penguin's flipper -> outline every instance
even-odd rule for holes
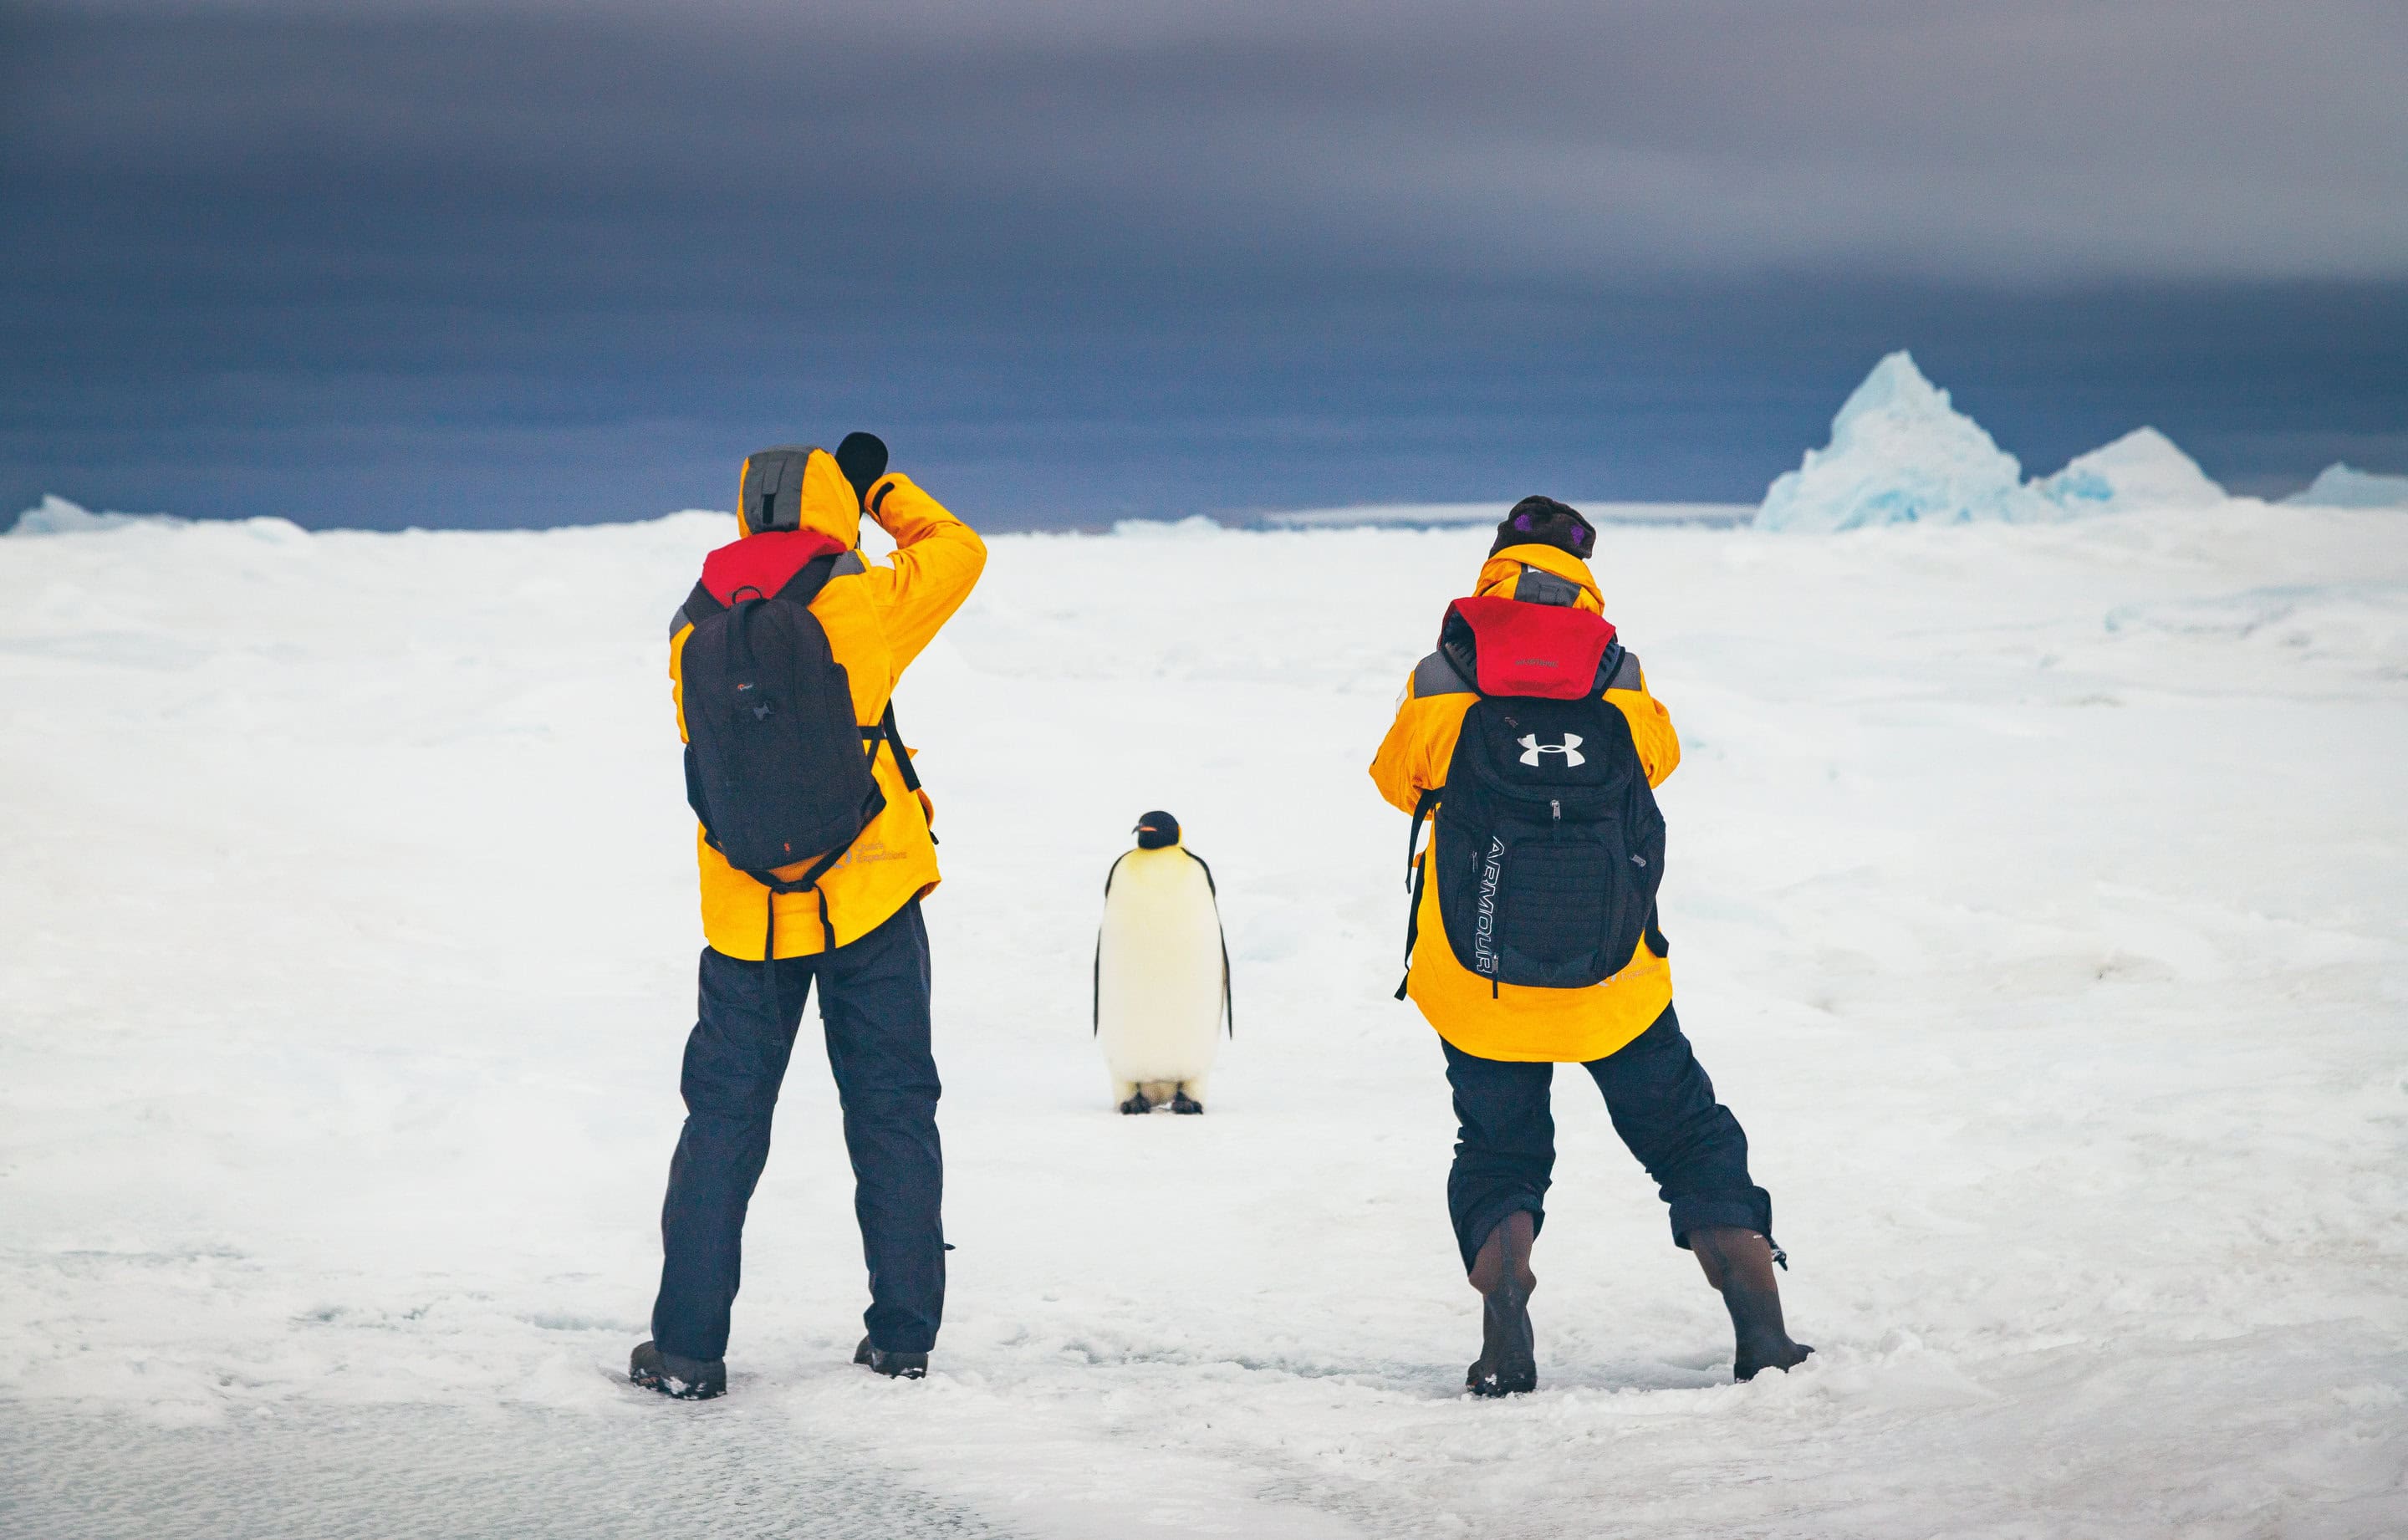
[[[1100,1024],[1100,960],[1101,930],[1099,926],[1093,968],[1093,992],[1091,998],[1091,1035],[1099,1035]],[[1125,860],[1127,852],[1124,852],[1108,870],[1104,890],[1105,897],[1110,898],[1113,878],[1122,861]]]
[[[1234,1040],[1234,1015],[1230,960],[1224,929],[1220,928],[1216,909],[1216,928],[1220,933],[1222,956],[1224,968],[1222,1008],[1229,1037]]]

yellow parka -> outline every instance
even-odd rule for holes
[[[810,606],[848,677],[856,720],[864,728],[879,725],[898,678],[970,593],[985,563],[985,547],[971,529],[900,473],[882,477],[860,501],[830,454],[815,449],[808,457],[800,493],[801,531],[755,534],[738,512],[739,542],[712,558],[774,557],[778,542],[803,540],[846,552]],[[847,945],[871,931],[939,881],[927,800],[907,790],[890,745],[878,745],[872,769],[886,806],[819,883],[837,946]],[[776,904],[776,952],[781,958],[814,954],[824,948],[818,899],[811,891],[778,895],[727,863],[696,826],[702,921],[709,946],[736,959],[761,960],[768,920],[765,897]],[[681,663],[693,623],[681,609],[672,620],[669,663],[680,736],[686,737]],[[888,563],[869,563],[857,549],[864,504],[898,546]],[[808,860],[775,871],[781,879],[797,879],[810,863]]]
[[[1408,978],[1408,994],[1442,1038],[1466,1053],[1496,1061],[1580,1062],[1611,1055],[1644,1032],[1672,1001],[1670,963],[1641,940],[1627,968],[1585,990],[1492,985],[1458,962],[1447,939],[1440,909],[1439,877],[1425,884]],[[1424,791],[1443,785],[1465,714],[1478,696],[1440,653],[1433,652],[1415,668],[1369,772],[1383,797],[1411,814]],[[1680,748],[1668,711],[1648,692],[1636,657],[1627,653],[1603,698],[1624,712],[1650,787],[1660,785],[1679,763]],[[1476,595],[1512,597],[1532,569],[1576,586],[1575,606],[1597,615],[1604,610],[1595,579],[1582,560],[1547,545],[1510,546],[1487,559],[1475,588]],[[1428,861],[1426,846],[1414,860]]]

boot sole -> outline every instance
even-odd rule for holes
[[[720,1398],[726,1393],[724,1388],[695,1385],[660,1376],[645,1375],[630,1375],[630,1383],[638,1388],[652,1390],[666,1398],[693,1402]]]

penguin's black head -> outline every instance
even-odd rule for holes
[[[1156,849],[1178,844],[1180,837],[1180,829],[1177,820],[1168,812],[1156,810],[1142,814],[1135,829],[1139,848]]]

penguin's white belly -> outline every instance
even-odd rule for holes
[[[1096,1034],[1115,1081],[1139,1083],[1200,1081],[1210,1071],[1217,1051],[1224,984],[1221,934],[1213,898],[1201,867],[1181,850],[1134,851],[1121,862],[1108,896],[1099,938]]]

